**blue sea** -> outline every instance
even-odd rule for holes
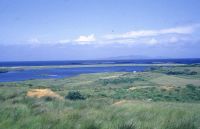
[[[0,73],[0,82],[7,82],[20,81],[36,79],[60,78],[70,77],[86,73],[90,73],[111,72],[124,72],[143,71],[148,69],[150,67],[144,66],[119,66],[107,67],[103,66],[105,67],[88,67],[68,68],[56,68],[38,69],[20,70],[12,71],[4,73]],[[133,64],[131,63],[138,64],[151,64],[168,63],[189,64],[195,64],[200,63],[200,59],[151,59],[145,60],[97,60],[77,61],[33,61],[13,62],[0,62],[0,67],[7,67],[28,66],[41,66],[62,65],[86,65],[105,64]]]

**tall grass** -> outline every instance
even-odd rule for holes
[[[161,129],[198,129],[200,126],[200,104],[178,103],[156,102],[130,101],[125,101],[119,105],[115,105],[113,101],[108,99],[102,100],[91,99],[74,101],[68,100],[57,100],[47,101],[44,99],[33,99],[25,98],[17,103],[13,104],[9,101],[2,102],[0,106],[0,128],[21,129],[37,129],[39,128],[44,129],[48,128],[55,129],[117,129],[152,129],[156,128]],[[110,101],[107,103],[104,101]]]

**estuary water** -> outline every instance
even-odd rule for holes
[[[12,71],[4,73],[0,73],[0,82],[7,82],[20,81],[34,79],[40,79],[57,78],[61,78],[70,77],[82,74],[88,73],[92,73],[111,72],[124,72],[143,71],[149,68],[145,66],[144,66],[116,66],[112,67],[86,67],[68,68],[53,68],[39,69],[21,70]]]
[[[67,68],[55,68],[37,69],[33,69],[17,71],[13,71],[2,73],[0,73],[0,82],[22,81],[24,80],[37,79],[58,78],[70,77],[75,76],[80,74],[89,73],[110,72],[126,72],[139,71],[143,71],[149,68],[150,67],[140,66],[116,66],[112,67],[87,67]],[[110,64],[161,64],[166,63],[187,64],[195,64],[200,63],[200,59],[194,59],[190,58],[192,59],[150,59],[130,60],[87,60],[67,61],[29,61],[9,62],[0,62],[0,67],[8,67],[29,66],[43,66],[62,65],[78,65],[82,66],[87,65]]]

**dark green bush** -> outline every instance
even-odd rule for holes
[[[4,69],[0,69],[0,73],[5,73],[10,72],[8,70]]]
[[[82,95],[81,94],[79,91],[70,91],[66,97],[65,95],[65,99],[76,100],[83,100],[86,98]]]
[[[196,75],[198,73],[196,71],[192,71],[187,75]]]
[[[120,124],[118,127],[118,129],[136,129],[136,127],[134,123],[122,123],[124,124]]]
[[[155,67],[150,67],[150,71],[153,71],[159,69]]]
[[[191,90],[195,90],[196,88],[197,87],[192,84],[189,84],[185,86],[187,87],[187,88]]]
[[[45,99],[43,100],[47,101],[51,101],[55,100],[55,97],[52,97],[48,96],[43,98]]]
[[[171,75],[195,75],[199,74],[195,71],[183,70],[185,71],[167,71],[166,74]]]
[[[170,75],[179,75],[184,74],[184,72],[178,71],[168,71],[167,74]]]
[[[145,81],[141,78],[136,78],[122,77],[118,77],[120,78],[108,79],[101,79],[97,81],[103,85],[114,84],[115,84],[115,85],[123,83],[134,83],[136,81]]]

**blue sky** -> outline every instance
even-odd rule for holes
[[[200,57],[200,18],[199,14],[200,10],[200,0],[114,0],[0,0],[0,61],[25,60],[65,60],[88,59],[101,59],[111,57],[134,55],[140,55],[148,57],[161,58],[179,58]]]

